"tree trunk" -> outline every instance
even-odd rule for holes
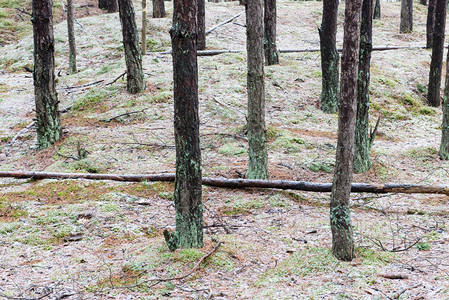
[[[440,94],[441,82],[442,64],[443,60],[444,44],[445,35],[446,13],[446,8],[447,4],[446,0],[437,0],[435,9],[435,19],[432,50],[432,55],[429,74],[429,79],[427,99],[430,106],[436,107],[440,106],[441,100]]]
[[[198,14],[197,18],[198,34],[198,50],[205,50],[206,46],[206,37],[205,30],[206,32],[205,26],[206,28],[205,21],[205,0],[197,0],[198,2],[198,8],[197,12]]]
[[[264,10],[264,47],[266,64],[269,65],[279,64],[279,56],[276,45],[276,19],[277,15],[276,8],[276,0],[264,0],[265,9]]]
[[[446,68],[446,75],[444,92],[442,104],[443,117],[442,118],[442,134],[439,152],[440,157],[445,160],[449,160],[449,68]],[[449,66],[449,51],[448,53],[446,66]]]
[[[433,45],[434,28],[435,24],[435,14],[436,4],[437,0],[429,0],[427,17],[426,30],[426,48],[431,49]]]
[[[266,139],[265,112],[265,97],[264,74],[263,32],[263,15],[262,0],[247,0],[246,7],[247,41],[247,82],[248,104],[248,130],[249,152],[249,159],[248,178],[255,179],[266,179],[268,175]]]
[[[125,58],[127,69],[127,91],[132,94],[135,94],[143,91],[145,87],[142,65],[142,57],[140,47],[139,49],[138,31],[135,19],[134,6],[133,8],[132,0],[119,0],[119,14],[122,27],[123,41],[125,52]]]
[[[400,33],[411,33],[413,30],[413,0],[401,0],[401,6],[400,27]]]
[[[420,0],[420,2],[419,0],[420,4],[425,5],[423,6],[427,6],[427,0]]]
[[[174,90],[174,119],[176,154],[176,169],[174,197],[176,212],[176,233],[169,236],[167,243],[176,247],[184,248],[203,247],[203,211],[201,195],[202,190],[201,157],[199,133],[198,90],[197,41],[197,28],[196,24],[197,10],[197,0],[174,0],[173,25],[170,31],[172,42]]]
[[[142,51],[142,55],[145,55],[146,53],[146,38],[147,20],[147,0],[142,0],[142,40],[141,45]]]
[[[76,46],[74,30],[74,26],[73,5],[73,0],[67,0],[67,18],[68,32],[69,54],[69,73],[74,75],[77,71],[76,60]]]
[[[375,0],[374,12],[373,17],[375,19],[380,19],[381,17],[381,7],[380,0]]]
[[[162,18],[166,16],[166,14],[164,0],[153,0],[153,18]]]
[[[339,0],[323,0],[323,14],[321,27],[319,29],[321,56],[322,79],[321,108],[324,113],[335,113],[338,111],[339,95],[339,75],[338,71],[339,63],[339,55],[337,51],[336,42],[338,8]]]
[[[338,129],[338,135],[335,171],[331,196],[330,211],[330,219],[333,241],[332,252],[339,260],[349,261],[354,258],[354,243],[349,204],[353,169],[354,136],[356,112],[356,98],[357,86],[358,64],[360,40],[360,22],[361,0],[347,0],[345,10],[344,34],[341,76],[341,87]]]
[[[98,3],[98,7],[101,9],[108,9],[108,0],[99,0]]]
[[[32,5],[32,16],[34,44],[34,70],[33,74],[36,111],[37,137],[38,148],[42,149],[46,148],[57,141],[61,136],[61,128],[57,94],[55,87],[55,77],[54,70],[55,66],[54,55],[53,16],[52,18],[52,0],[33,0]]]
[[[373,11],[373,0],[363,0],[362,11],[360,35],[360,42],[359,65],[357,87],[357,108],[355,134],[354,165],[354,173],[363,173],[367,171],[371,168],[372,164],[370,156],[370,152],[375,133],[373,133],[373,137],[370,137],[369,132],[369,94],[370,72],[370,66],[372,47],[372,33]]]
[[[114,13],[118,11],[118,5],[117,0],[108,0],[108,5],[107,9],[108,13]]]

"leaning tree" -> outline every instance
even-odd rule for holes
[[[36,111],[37,139],[37,144],[39,149],[44,149],[57,141],[61,136],[61,127],[57,93],[55,87],[55,75],[54,71],[55,67],[54,52],[53,18],[52,13],[52,0],[33,0],[32,5],[33,39],[34,37],[34,69],[33,74]]]

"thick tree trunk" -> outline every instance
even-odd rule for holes
[[[132,94],[135,94],[143,91],[145,87],[142,65],[142,57],[138,37],[138,31],[135,19],[135,15],[132,0],[119,0],[119,14],[122,27],[123,41],[125,52],[125,58],[127,69],[127,91]]]
[[[435,24],[435,9],[437,0],[429,0],[427,17],[426,30],[426,48],[431,49],[433,45],[434,26]]]
[[[55,77],[54,70],[55,66],[54,55],[53,16],[52,18],[52,0],[33,0],[32,5],[32,16],[34,44],[34,70],[33,74],[36,111],[37,137],[37,143],[40,150],[46,148],[61,138],[61,128],[57,94],[55,87]]]
[[[264,0],[264,44],[265,59],[267,65],[273,65],[279,63],[279,56],[276,45],[276,19],[277,15],[276,8],[276,0]]]
[[[73,5],[73,0],[67,0],[67,17],[68,31],[69,53],[69,73],[74,75],[77,71],[76,60],[76,44],[74,30],[74,26]]]
[[[354,133],[355,129],[356,109],[356,101],[358,66],[360,39],[360,24],[361,0],[347,0],[345,10],[344,34],[341,77],[341,87],[339,116],[338,127],[338,135],[335,170],[331,197],[330,210],[330,219],[333,241],[332,252],[339,260],[349,261],[354,258],[354,243],[349,204],[353,169]]]
[[[322,78],[321,107],[322,111],[328,113],[335,113],[338,111],[339,95],[339,75],[338,71],[339,63],[339,55],[337,51],[336,42],[338,8],[339,0],[323,0],[323,14],[321,27],[319,29],[321,56]]]
[[[204,50],[206,47],[206,36],[205,32],[206,32],[205,26],[206,28],[205,21],[205,0],[197,0],[198,2],[198,8],[197,12],[198,14],[197,18],[198,34],[198,50]]]
[[[440,106],[441,100],[440,94],[441,82],[442,65],[443,61],[444,43],[445,35],[446,13],[446,8],[447,4],[446,0],[437,0],[436,3],[435,19],[432,50],[432,55],[429,74],[429,79],[427,99],[429,105],[436,107]]]
[[[380,19],[381,17],[381,7],[380,0],[375,0],[374,10],[373,17],[375,19]]]
[[[372,164],[370,156],[370,151],[374,137],[371,138],[369,134],[369,94],[370,72],[370,66],[372,47],[372,31],[373,9],[373,0],[363,0],[360,35],[359,65],[357,87],[357,109],[355,133],[354,166],[354,173],[362,173],[368,171],[371,167]]]
[[[267,151],[266,144],[265,109],[264,63],[263,42],[263,15],[262,0],[247,0],[246,7],[247,41],[247,82],[248,104],[248,130],[249,152],[249,159],[248,178],[255,179],[263,179],[268,178]]]
[[[199,133],[198,94],[197,38],[197,28],[196,24],[197,10],[197,0],[174,0],[173,26],[170,32],[172,41],[174,90],[174,119],[176,154],[176,173],[174,194],[176,213],[176,233],[170,235],[167,243],[176,247],[184,248],[203,247],[203,211],[201,195],[202,190],[201,171],[201,157]]]
[[[147,0],[142,0],[142,42],[141,40],[142,55],[145,55],[146,53],[146,38],[147,20]]]
[[[411,33],[413,30],[413,0],[401,0],[401,6],[400,27],[400,33]]]
[[[107,9],[108,13],[114,13],[118,11],[118,5],[117,0],[108,0],[108,5]]]
[[[162,18],[166,16],[166,14],[164,0],[153,0],[153,18]]]

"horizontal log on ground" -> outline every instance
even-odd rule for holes
[[[125,174],[121,175],[113,174],[72,173],[27,172],[18,172],[0,171],[0,177],[18,178],[47,179],[80,179],[121,181],[128,182],[163,181],[172,182],[175,178],[175,174],[171,173],[161,174]],[[202,181],[203,185],[226,188],[269,188],[297,190],[315,192],[331,192],[332,187],[332,183],[317,183],[301,181],[277,180],[232,179],[203,177]],[[413,185],[415,184],[387,184],[381,185],[361,183],[353,183],[351,187],[351,192],[366,193],[380,193],[433,194],[440,194],[449,195],[449,186]]]

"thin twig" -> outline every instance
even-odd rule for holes
[[[135,114],[143,112],[149,108],[144,108],[144,109],[137,111],[128,112],[124,113],[121,114],[110,118],[104,119],[99,120],[99,121],[104,122],[109,122],[113,120],[117,119],[121,117],[126,116],[133,114]]]
[[[231,22],[235,19],[242,15],[245,11],[243,11],[238,14],[216,25],[210,29],[205,32],[205,35],[207,35],[211,33],[211,32],[224,25]]]
[[[68,90],[82,88],[90,86],[96,85],[103,82],[105,80],[99,80],[97,81],[81,85],[75,86],[66,86],[64,89]]]
[[[117,77],[112,81],[108,83],[104,84],[107,85],[111,85],[113,84],[121,78],[128,72],[126,71],[125,71]]]

